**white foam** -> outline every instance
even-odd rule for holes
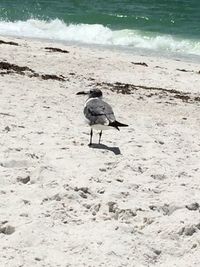
[[[144,48],[155,50],[186,53],[187,54],[193,54],[200,55],[200,41],[186,40],[173,38],[172,36],[164,35],[160,36],[155,34],[151,36],[148,35],[143,32],[132,30],[116,30],[114,31],[102,25],[98,24],[92,24],[94,25],[86,24],[66,24],[62,21],[58,19],[47,21],[34,19],[30,19],[26,21],[18,21],[14,22],[0,21],[0,34],[5,35],[20,36],[29,37],[50,39],[64,41],[73,41],[82,43],[93,44],[129,46],[129,47]]]

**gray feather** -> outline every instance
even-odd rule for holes
[[[112,109],[111,106],[102,100],[98,98],[99,99],[96,98],[92,99],[88,102],[87,103],[84,109],[84,114],[86,118],[90,121],[90,125],[99,124],[103,125],[107,125],[112,122],[115,121],[115,117]]]

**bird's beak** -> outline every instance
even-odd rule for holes
[[[81,91],[76,94],[77,95],[88,95],[90,93],[86,91]]]

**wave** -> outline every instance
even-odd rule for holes
[[[100,24],[67,24],[58,19],[49,21],[34,19],[30,19],[26,21],[17,21],[13,22],[5,21],[0,21],[0,34],[22,37],[26,37],[48,39],[63,41],[69,41],[90,44],[121,46],[147,49],[179,53],[200,55],[200,41],[198,41],[187,39],[180,39],[167,35],[151,34],[140,31],[127,29],[117,30],[113,30]]]

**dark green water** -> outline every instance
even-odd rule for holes
[[[55,39],[61,40],[124,46],[141,47],[151,49],[161,49],[176,52],[200,54],[200,0],[127,0],[121,1],[101,0],[56,0],[39,0],[35,1],[21,0],[0,0],[0,34],[6,34]]]

